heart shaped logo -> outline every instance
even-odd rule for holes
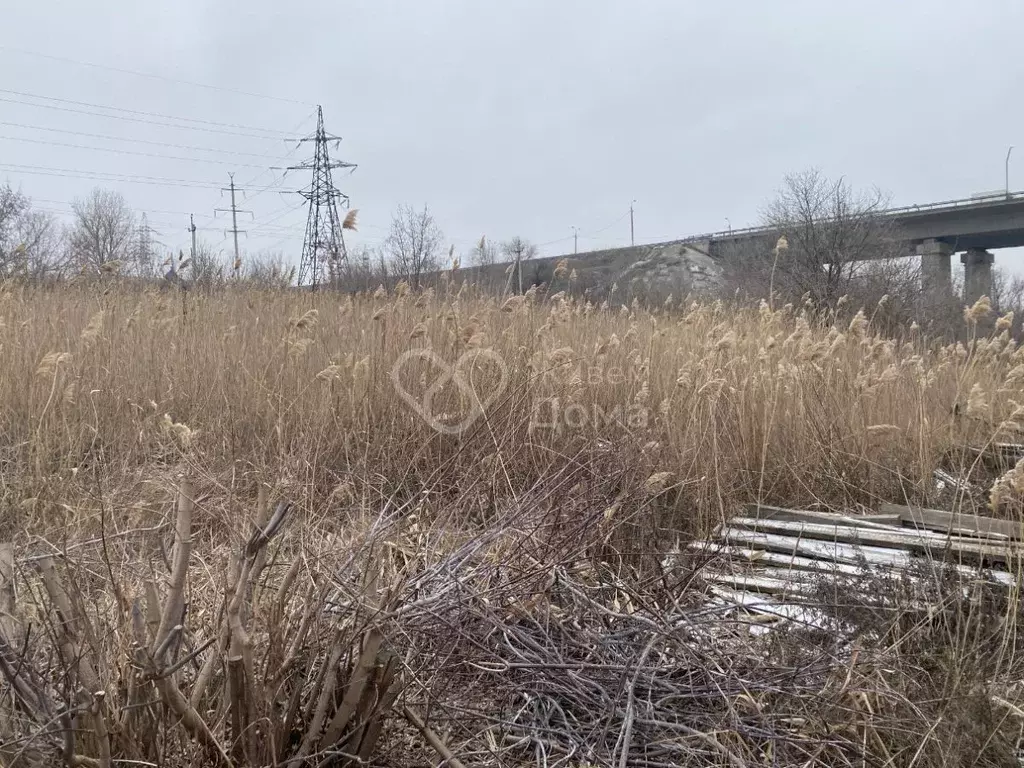
[[[508,384],[508,371],[504,359],[491,349],[473,349],[466,351],[452,366],[432,350],[423,348],[406,351],[398,357],[391,371],[392,381],[399,396],[436,431],[443,434],[460,434],[470,427],[504,392]],[[418,363],[424,377],[423,364],[427,363],[427,368],[441,372],[417,398],[403,383],[403,373]],[[443,411],[436,405],[435,399],[449,385],[454,386],[460,397],[459,418]],[[473,374],[482,364],[486,367],[493,366],[498,373],[497,381],[493,375],[478,381]],[[487,393],[481,398],[481,388]]]

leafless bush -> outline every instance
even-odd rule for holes
[[[195,252],[191,255],[188,270],[188,279],[195,287],[208,292],[224,287],[228,280],[227,266],[207,242],[198,241]]]
[[[288,266],[282,253],[270,253],[258,252],[242,256],[241,263],[235,273],[235,280],[241,284],[261,289],[279,290],[291,287],[294,283],[296,272],[295,265]]]
[[[392,270],[383,252],[361,244],[349,249],[346,261],[338,267],[334,287],[345,292],[373,292],[379,285],[390,286],[393,281]]]

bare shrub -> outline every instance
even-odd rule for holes
[[[243,255],[240,266],[235,272],[235,280],[242,284],[261,289],[279,290],[292,286],[295,280],[296,270],[295,265],[288,265],[282,253],[262,252]]]

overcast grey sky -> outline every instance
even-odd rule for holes
[[[335,178],[360,212],[360,231],[346,240],[375,246],[382,239],[397,204],[429,204],[450,242],[464,252],[485,233],[492,241],[522,234],[551,254],[572,250],[572,226],[580,227],[580,250],[629,243],[629,201],[636,199],[636,239],[646,242],[750,224],[786,174],[813,166],[858,186],[878,185],[898,204],[920,203],[1003,189],[1006,147],[1019,145],[1010,167],[1011,187],[1024,189],[1024,58],[1019,54],[1024,12],[1022,0],[915,0],[690,2],[681,0],[357,0],[287,4],[268,0],[144,2],[7,2],[0,39],[0,175],[56,213],[97,185],[118,190],[137,211],[147,211],[160,241],[175,249],[187,246],[187,213],[194,212],[201,237],[226,250],[225,219],[212,213],[229,202],[218,190],[232,170],[246,190],[243,249],[278,248],[297,258],[306,215],[295,190],[308,183],[308,175],[268,169],[305,160],[308,148],[278,139],[214,133],[262,128],[294,136],[312,131],[314,104],[322,103],[328,130],[345,138],[335,156],[359,164],[354,174]],[[193,120],[187,130],[152,123],[179,120],[101,110],[53,98]],[[158,78],[188,81],[277,97],[260,98]],[[1021,253],[1002,252],[996,263],[1020,271]],[[118,174],[110,181],[71,177],[67,172]],[[151,122],[137,122],[82,112],[100,112]],[[101,66],[159,75],[144,78]]]

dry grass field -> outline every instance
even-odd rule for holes
[[[942,346],[909,332],[903,341],[874,336],[870,308],[838,326],[799,307],[738,309],[717,305],[612,312],[567,299],[537,296],[501,303],[469,295],[348,297],[250,292],[210,296],[68,289],[54,291],[8,290],[0,295],[3,366],[0,370],[4,524],[32,530],[55,523],[46,495],[88,484],[86,467],[101,466],[106,493],[126,503],[139,479],[187,470],[236,495],[258,478],[312,510],[331,506],[332,494],[439,499],[478,484],[512,496],[570,466],[626,472],[625,488],[661,471],[672,473],[671,528],[698,531],[746,501],[845,504],[903,499],[930,501],[932,471],[968,442],[980,445],[1011,429],[1015,401],[1024,402],[1024,354],[999,330],[968,345]],[[438,434],[405,399],[391,376],[400,357],[427,348],[450,365],[468,351],[490,350],[495,356],[465,358],[475,395],[494,402],[459,434]],[[416,402],[443,371],[415,354],[397,372],[402,388]],[[432,410],[453,426],[471,414],[473,398],[450,383],[437,391]],[[508,383],[500,390],[499,365]]]
[[[983,608],[965,600],[941,624],[895,619],[889,633],[865,634],[854,654],[813,640],[697,642],[699,579],[670,577],[660,565],[666,552],[753,503],[850,510],[891,502],[985,507],[992,514],[1019,520],[1024,469],[998,476],[970,451],[1024,432],[1024,355],[983,301],[964,314],[974,337],[966,344],[945,345],[909,328],[900,340],[874,334],[874,306],[839,318],[807,306],[737,308],[715,303],[612,310],[544,291],[497,302],[455,282],[445,290],[350,296],[321,292],[143,292],[120,285],[0,289],[0,537],[1,662],[7,686],[0,705],[0,765],[421,765],[446,758],[448,765],[940,765],[952,755],[984,765],[1012,764],[1023,711],[1015,597]],[[639,668],[657,655],[678,707],[672,723],[637,717]],[[961,499],[935,484],[936,468],[971,481],[982,491]]]

